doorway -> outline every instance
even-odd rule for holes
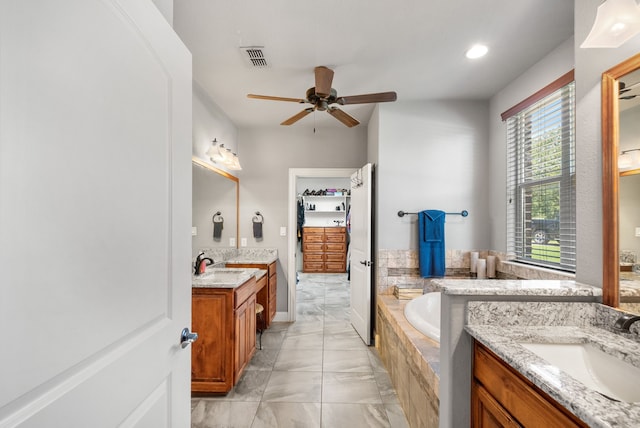
[[[296,292],[298,240],[297,232],[297,215],[298,193],[298,185],[300,180],[315,179],[329,179],[344,178],[348,183],[352,175],[358,169],[354,168],[291,168],[289,171],[289,179],[288,200],[289,214],[288,227],[289,231],[288,252],[288,265],[287,269],[288,287],[287,321],[295,321],[296,317]]]

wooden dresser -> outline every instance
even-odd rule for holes
[[[303,272],[308,273],[342,273],[346,272],[346,254],[347,250],[346,227],[304,227],[302,247],[303,253]]]

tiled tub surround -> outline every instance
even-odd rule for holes
[[[506,254],[489,250],[446,250],[446,278],[470,278],[470,251],[479,251],[479,258],[485,258],[489,255],[496,256],[496,275],[498,279],[565,280],[572,280],[574,275],[543,268],[526,265],[510,261]],[[377,254],[376,273],[377,294],[392,294],[394,286],[421,288],[426,292],[438,290],[432,283],[433,279],[423,278],[419,275],[418,250],[394,250],[380,249]]]
[[[439,399],[439,383],[440,349],[438,343],[427,338],[409,324],[404,315],[404,307],[408,301],[400,300],[388,295],[380,295],[377,300],[376,327],[377,336],[376,341],[380,357],[390,375],[394,387],[398,394],[398,398],[411,427],[438,427]]]
[[[440,407],[440,427],[455,427],[470,426],[470,388],[472,375],[470,360],[472,353],[472,341],[470,336],[464,332],[466,307],[469,301],[503,301],[534,302],[600,302],[602,292],[600,288],[579,284],[572,281],[540,280],[465,280],[435,279],[433,285],[442,290],[440,357],[440,387],[439,391]]]
[[[597,303],[574,303],[468,302],[466,331],[562,405],[592,427],[637,427],[640,420],[640,403],[628,403],[609,400],[561,371],[545,370],[543,376],[537,368],[550,365],[534,354],[521,347],[517,342],[544,343],[578,343],[591,342],[606,352],[614,355],[635,366],[640,368],[640,337],[637,333],[625,334],[614,332],[611,327],[621,312]]]

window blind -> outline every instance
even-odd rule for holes
[[[518,261],[574,272],[576,260],[575,226],[576,222],[575,189],[575,83],[571,81],[506,118],[507,130],[507,249]]]

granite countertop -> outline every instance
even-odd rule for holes
[[[278,260],[278,250],[274,248],[248,248],[233,249],[228,249],[205,248],[201,250],[204,251],[206,257],[211,257],[217,262],[223,262],[230,265],[235,264],[269,264]]]
[[[242,285],[254,276],[259,279],[266,274],[266,270],[250,268],[207,268],[204,274],[196,275],[192,275],[192,288],[236,288]]]
[[[504,296],[579,296],[592,297],[601,296],[602,292],[601,288],[591,286],[578,283],[572,280],[519,280],[485,279],[478,280],[472,279],[435,279],[431,282],[445,294],[450,295],[480,295],[485,296],[489,295]]]
[[[612,400],[591,389],[523,347],[518,343],[591,343],[602,350],[640,368],[640,338],[633,334],[618,334],[601,327],[611,325],[611,319],[617,316],[613,309],[597,303],[524,302],[469,302],[467,306],[467,323],[465,330],[524,376],[591,427],[637,427],[640,420],[640,403],[629,403]]]

